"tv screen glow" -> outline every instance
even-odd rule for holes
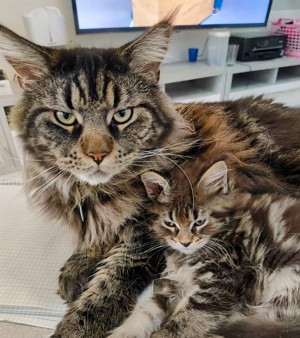
[[[184,3],[190,15],[181,17],[180,25],[175,26],[179,28],[196,28],[229,27],[245,27],[266,26],[269,14],[271,8],[272,0],[212,0],[210,10],[205,17],[208,17],[204,21],[201,13],[196,10],[206,0],[104,0],[72,0],[75,23],[77,33],[84,33],[108,31],[119,30],[139,30],[153,24],[148,22],[150,17],[155,17],[161,9],[159,6],[165,5],[167,1],[171,4],[178,3]],[[193,21],[188,20],[193,15]]]

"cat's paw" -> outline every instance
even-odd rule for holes
[[[51,337],[52,338],[81,338],[86,337],[86,331],[84,327],[84,320],[80,319],[76,312],[72,313],[69,312],[68,314],[64,316],[60,323],[58,324],[54,333]]]
[[[83,290],[82,285],[79,281],[79,284],[76,279],[71,276],[67,275],[68,274],[61,273],[59,277],[59,286],[58,293],[62,299],[64,299],[67,303],[71,303],[77,299],[79,297]]]
[[[77,252],[72,255],[61,269],[59,277],[59,285],[58,294],[65,300],[69,303],[74,302],[82,294],[91,278],[94,274],[96,270],[97,265],[100,260],[100,255],[94,254],[94,252],[90,253],[87,249],[84,253],[80,252]]]

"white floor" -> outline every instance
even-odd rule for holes
[[[3,338],[48,338],[53,332],[53,330],[36,327],[6,322],[0,322],[0,337]]]
[[[57,281],[60,268],[73,251],[73,247],[70,234],[57,224],[43,216],[38,214],[35,208],[27,202],[21,182],[21,176],[12,175],[0,178],[0,302],[0,337],[11,337],[16,337],[37,338],[46,336],[50,333],[46,331],[45,336],[42,329],[37,335],[33,331],[31,336],[24,333],[34,329],[29,327],[20,328],[20,326],[11,324],[5,322],[22,324],[51,329],[55,328],[57,323],[66,309],[66,306],[57,294]],[[18,336],[14,330],[19,330]]]

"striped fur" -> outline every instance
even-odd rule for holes
[[[62,337],[79,337],[83,334],[100,337],[104,336],[106,331],[120,322],[139,294],[160,270],[160,253],[149,251],[148,247],[150,240],[146,229],[139,224],[151,219],[143,208],[144,190],[138,174],[152,168],[165,170],[172,167],[175,160],[193,144],[192,129],[176,110],[158,84],[159,65],[167,49],[170,35],[172,29],[169,18],[152,28],[136,40],[116,49],[90,49],[58,50],[37,46],[18,36],[4,27],[0,27],[0,49],[21,76],[27,80],[23,98],[14,108],[10,116],[13,128],[17,130],[24,149],[25,161],[26,190],[32,203],[50,216],[73,230],[77,246],[76,251],[61,270],[59,294],[70,303],[70,309],[55,334]],[[130,118],[123,122],[123,114],[129,114]],[[105,305],[109,296],[110,309]],[[100,294],[101,286],[107,290]],[[97,322],[93,319],[97,313]],[[127,273],[132,277],[127,280]],[[147,257],[143,251],[149,252]],[[80,319],[84,317],[84,325]]]
[[[213,336],[216,331],[220,334],[237,333],[243,322],[249,330],[242,328],[243,337],[270,337],[271,332],[276,337],[295,337],[300,334],[300,200],[285,195],[273,194],[253,195],[241,192],[228,182],[227,177],[228,171],[225,162],[219,161],[211,166],[192,186],[194,199],[184,196],[185,200],[179,199],[181,192],[178,187],[184,185],[191,188],[186,178],[181,181],[181,171],[174,170],[170,188],[162,176],[160,182],[156,173],[154,183],[149,172],[143,179],[150,198],[155,201],[149,207],[160,216],[152,225],[153,235],[167,247],[166,253],[167,265],[159,280],[155,281],[154,294],[139,300],[130,317],[119,327],[113,331],[109,338],[152,337],[158,338],[173,337],[197,338]],[[155,195],[155,184],[167,189],[168,201],[158,201]],[[234,172],[229,172],[229,179],[233,180]],[[187,172],[188,163],[181,168]],[[255,317],[258,325],[255,331]],[[192,175],[197,176],[194,170]],[[260,333],[265,331],[265,336]]]
[[[232,102],[173,105],[158,85],[159,69],[170,40],[172,16],[151,28],[140,37],[116,49],[81,48],[71,49],[53,49],[35,45],[0,25],[0,50],[22,78],[26,86],[22,99],[14,108],[10,117],[13,127],[18,133],[25,152],[26,190],[33,204],[52,217],[73,230],[77,246],[76,251],[61,270],[59,294],[70,303],[70,308],[57,329],[56,337],[103,337],[108,330],[116,326],[131,308],[139,293],[160,270],[155,261],[162,258],[147,247],[151,241],[144,222],[150,223],[144,191],[139,175],[152,169],[168,175],[169,170],[187,158],[199,158],[207,169],[211,164],[211,159],[226,152],[231,154],[238,172],[238,184],[248,191],[255,192],[288,191],[296,195],[299,184],[300,114],[283,106],[258,98],[249,98]],[[127,121],[117,124],[116,119],[127,113],[130,117]],[[151,259],[147,260],[144,253],[146,244],[147,249]],[[62,124],[62,118],[75,123]],[[109,298],[110,309],[105,304]],[[285,132],[289,127],[290,133]]]

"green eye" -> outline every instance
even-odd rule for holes
[[[124,109],[117,112],[113,115],[113,119],[116,123],[121,124],[125,123],[131,119],[133,113],[133,109],[131,108],[126,108],[128,109]]]
[[[71,113],[61,112],[59,111],[54,113],[56,120],[60,123],[64,125],[69,126],[73,125],[77,122],[76,117],[72,114]]]
[[[168,227],[172,228],[176,228],[176,224],[172,222],[168,221],[164,221],[164,224]]]

